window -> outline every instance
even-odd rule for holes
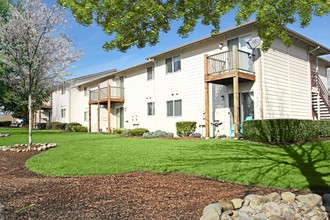
[[[62,87],[61,92],[62,95],[65,94],[66,90],[67,89],[63,88]]]
[[[182,100],[170,100],[172,101],[167,101],[167,116],[182,116]]]
[[[148,116],[155,115],[155,103],[154,102],[150,102],[148,103],[147,104],[147,114]]]
[[[147,80],[153,80],[154,76],[153,78],[153,67],[149,67],[148,69],[147,67]]]
[[[175,57],[168,58],[165,60],[166,68],[166,72],[169,73],[176,72],[181,70],[181,56],[179,55],[177,56],[173,56]]]
[[[86,110],[84,113],[84,121],[87,121],[88,119],[88,112]]]
[[[66,109],[61,109],[61,118],[65,118]]]
[[[88,91],[87,87],[84,87],[84,96],[88,96]]]

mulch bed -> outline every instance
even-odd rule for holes
[[[143,172],[138,172],[116,175],[80,177],[50,177],[40,176],[28,171],[25,165],[25,161],[38,152],[25,152],[21,153],[7,152],[0,152],[0,203],[5,204],[5,219],[199,219],[202,213],[203,208],[208,204],[216,202],[221,199],[244,198],[245,195],[253,193],[263,195],[279,190],[268,188],[250,186],[250,187],[200,178],[181,174],[159,174]]]

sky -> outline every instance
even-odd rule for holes
[[[161,34],[160,36],[159,43],[152,47],[148,46],[142,49],[134,48],[129,49],[125,54],[117,50],[106,52],[102,47],[105,42],[111,40],[115,36],[110,36],[104,33],[101,28],[95,25],[86,26],[82,26],[76,23],[70,11],[67,11],[67,17],[68,21],[66,29],[74,42],[75,47],[83,50],[85,54],[84,54],[79,62],[74,63],[75,68],[72,69],[73,77],[77,77],[100,72],[112,69],[117,69],[122,70],[132,66],[146,62],[145,58],[164,51],[203,37],[209,36],[212,28],[209,26],[197,25],[194,31],[190,34],[188,38],[182,38],[177,35],[176,31],[179,26],[180,22],[172,23],[170,32]],[[305,28],[300,28],[298,24],[290,25],[288,27],[299,33],[304,35],[325,46],[330,48],[330,16],[325,16],[323,17],[313,17],[310,25]],[[221,18],[221,31],[235,26],[234,11]],[[47,4],[52,4],[56,0],[46,0]]]

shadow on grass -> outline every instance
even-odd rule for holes
[[[329,173],[330,164],[329,159],[330,143],[325,141],[321,142],[312,142],[299,144],[285,145],[267,145],[244,141],[220,141],[210,144],[202,144],[189,149],[182,149],[181,156],[168,158],[169,163],[164,165],[165,171],[170,172],[185,172],[207,177],[213,179],[235,182],[250,185],[262,185],[272,187],[294,189],[309,189],[317,193],[330,191],[330,171]]]

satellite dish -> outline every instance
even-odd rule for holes
[[[255,38],[250,38],[250,39],[246,41],[246,43],[248,47],[248,48],[253,50],[258,47],[261,43],[261,39],[258,37],[253,37]]]

